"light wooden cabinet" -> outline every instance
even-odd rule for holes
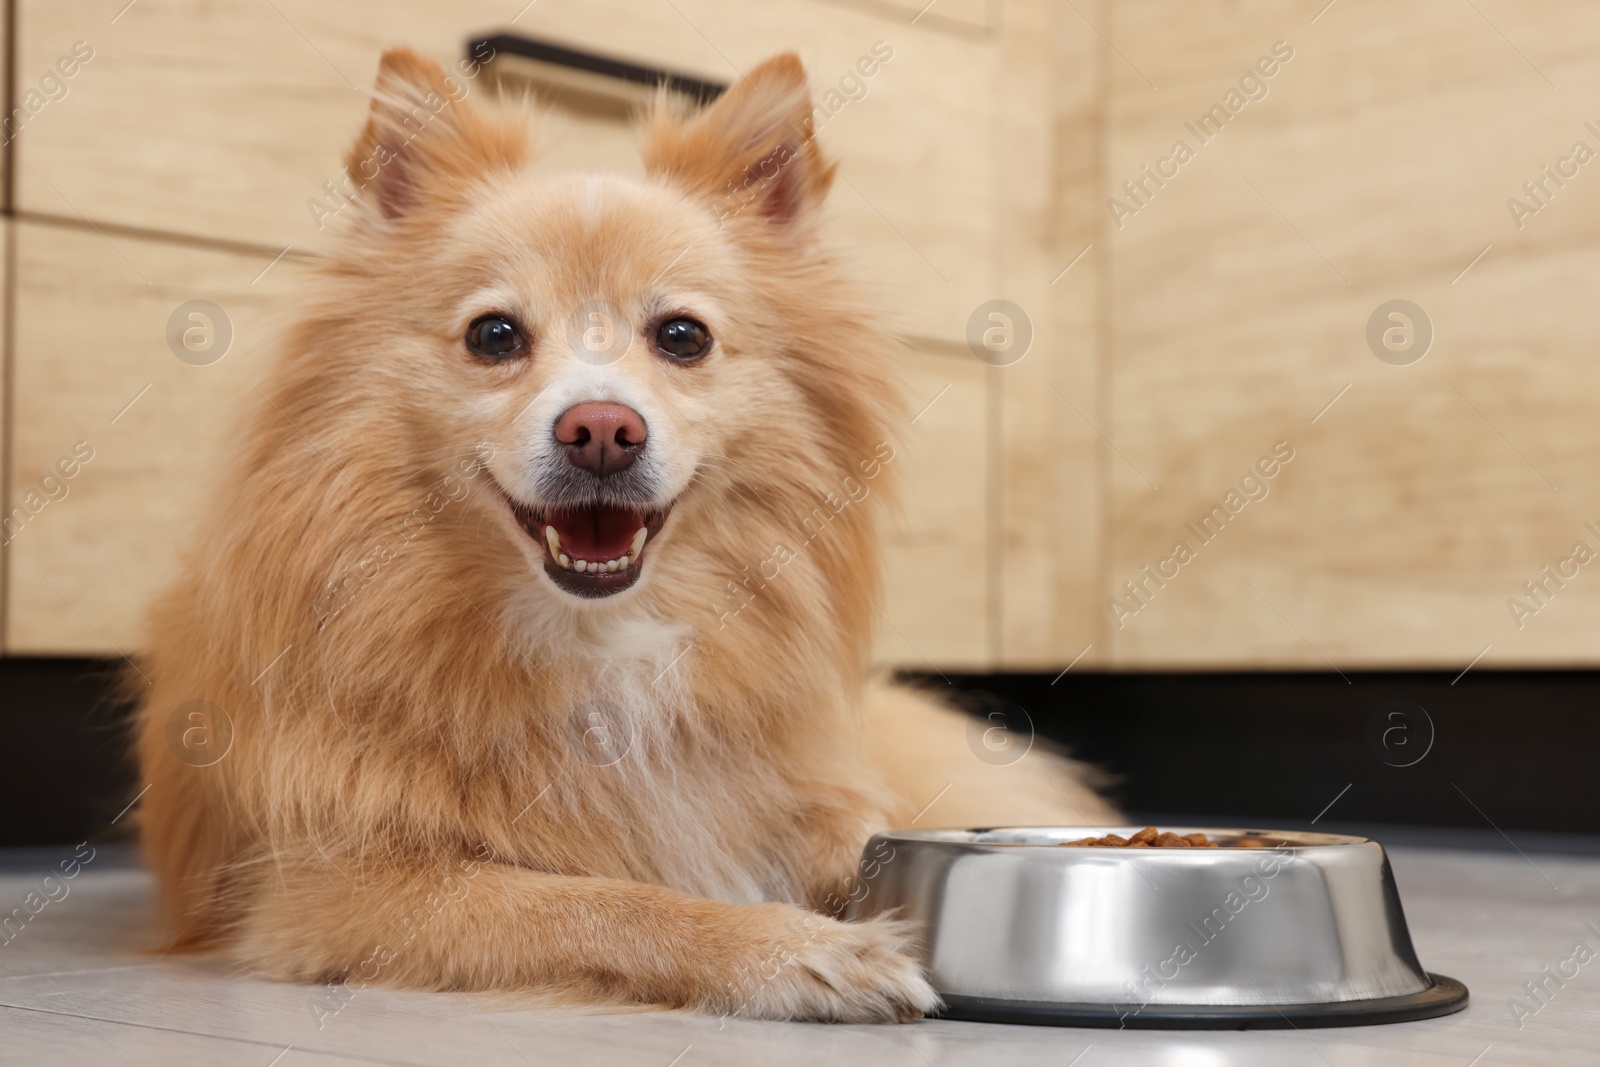
[[[1588,4],[1503,5],[1341,3],[1321,13],[1292,3],[1131,3],[1110,4],[1104,30],[1126,57],[1110,57],[1104,192],[1134,206],[1123,189],[1185,140],[1195,154],[1118,225],[1105,216],[1112,370],[1106,422],[1120,452],[1106,457],[1112,536],[1102,598],[1116,597],[1186,538],[1198,554],[1133,617],[1101,619],[1116,666],[1356,668],[1391,664],[1463,668],[1488,646],[1482,665],[1594,663],[1600,652],[1600,578],[1582,570],[1519,630],[1507,604],[1582,539],[1600,551],[1585,523],[1600,515],[1594,410],[1600,405],[1600,367],[1592,357],[1600,310],[1592,289],[1600,268],[1600,163],[1581,167],[1519,229],[1506,203],[1581,140],[1600,152],[1584,100],[1600,82],[1600,20]],[[1419,304],[1433,325],[1433,346],[1421,360],[1401,367],[1377,359],[1366,340],[1369,316],[1397,297]],[[1295,459],[1203,549],[1189,529],[1279,440],[1293,446]],[[1233,89],[1247,102],[1205,143],[1193,129]],[[1249,101],[1239,80],[1276,45],[1294,57],[1245,85],[1266,96]]]
[[[14,229],[16,273],[11,442],[11,504],[19,507],[31,491],[46,501],[7,545],[10,581],[6,603],[7,653],[19,654],[79,653],[113,656],[138,649],[140,613],[149,596],[172,574],[191,519],[218,470],[216,458],[270,347],[268,305],[297,267],[291,258],[272,264],[272,255],[225,251],[70,226],[24,221]],[[186,359],[169,344],[169,325],[179,311],[177,331]],[[220,312],[190,304],[207,300]]]
[[[1580,105],[1600,83],[1600,15],[1573,0],[1523,10],[1507,4],[1329,5],[1013,0],[794,0],[738,5],[725,0],[541,0],[519,14],[480,0],[448,5],[89,0],[75,5],[16,0],[16,93],[21,97],[82,40],[94,53],[6,150],[15,188],[10,369],[10,509],[81,439],[96,450],[61,500],[50,500],[4,552],[6,652],[131,651],[142,600],[168,574],[231,397],[245,389],[270,295],[323,240],[311,210],[359,125],[380,50],[403,42],[455,63],[471,38],[509,31],[724,83],[774,51],[798,50],[828,111],[820,138],[842,165],[828,223],[903,345],[911,422],[896,431],[905,484],[904,520],[890,531],[878,659],[911,669],[1424,666],[1593,664],[1600,656],[1600,582],[1586,565],[1550,580],[1580,540],[1600,555],[1600,478],[1589,459],[1600,375],[1589,355],[1600,310],[1589,289],[1600,272],[1600,163],[1576,160],[1575,144],[1600,154],[1600,118]],[[546,167],[638,168],[621,116],[554,106]],[[205,297],[228,309],[238,349],[211,367],[186,366],[167,349],[166,319],[181,302]],[[1368,342],[1369,321],[1394,299],[1418,304],[1434,336],[1425,358],[1381,360]],[[968,345],[995,300],[1009,301],[1004,326],[1030,335],[1025,357],[979,359]],[[859,57],[892,48],[871,78],[848,80]]]

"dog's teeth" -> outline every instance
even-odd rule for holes
[[[639,560],[637,555],[624,555],[614,560],[603,562],[574,559],[563,553],[556,556],[557,562],[564,568],[580,573],[594,574],[615,573],[625,571]]]
[[[648,536],[648,529],[642,528],[635,533],[628,552],[611,561],[588,561],[574,558],[563,551],[559,532],[551,525],[545,525],[544,532],[552,557],[561,567],[582,574],[606,574],[622,572],[637,564]]]

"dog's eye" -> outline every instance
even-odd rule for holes
[[[700,358],[709,350],[712,338],[704,325],[690,318],[680,317],[665,321],[658,327],[656,335],[656,346],[662,353],[675,360],[689,362]]]
[[[517,327],[510,319],[500,315],[487,315],[474,320],[469,327],[466,336],[467,345],[473,353],[494,360],[502,360],[514,354],[523,347],[523,339]]]

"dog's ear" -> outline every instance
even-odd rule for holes
[[[823,158],[813,138],[812,107],[804,68],[796,55],[786,52],[763,62],[701,112],[687,116],[673,110],[663,92],[645,129],[643,155],[647,172],[711,200],[723,218],[749,217],[787,225],[809,219],[825,197],[836,169]]]
[[[346,156],[346,168],[353,182],[368,194],[385,219],[398,219],[433,201],[459,201],[465,198],[465,187],[487,171],[516,168],[528,157],[530,140],[527,129],[486,119],[467,99],[471,90],[469,78],[448,74],[437,63],[406,48],[393,48],[382,54],[367,125]]]

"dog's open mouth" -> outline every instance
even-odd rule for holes
[[[563,590],[581,597],[605,597],[629,588],[641,575],[646,546],[662,528],[671,507],[646,510],[627,505],[603,503],[535,509],[509,500],[514,517],[527,534],[543,548],[545,573]]]

